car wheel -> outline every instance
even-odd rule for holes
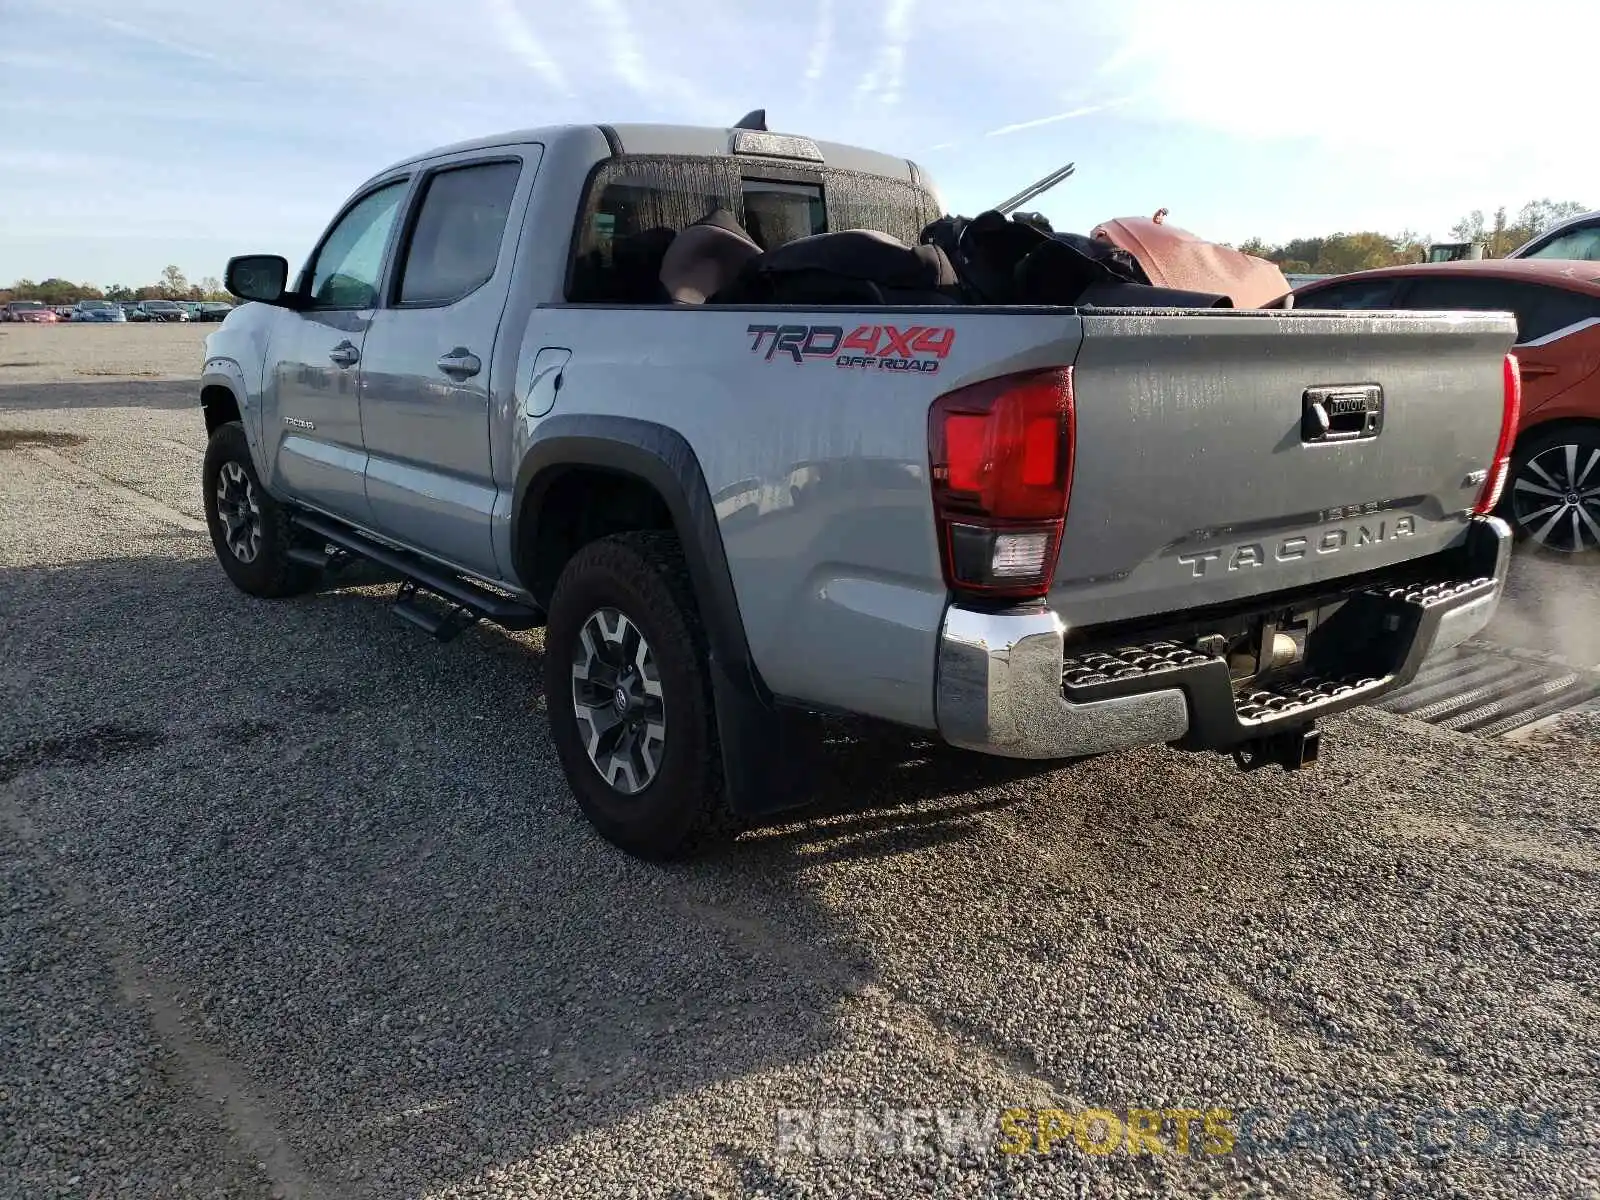
[[[1526,539],[1546,552],[1568,556],[1600,553],[1600,425],[1569,425],[1531,436],[1514,455],[1501,510],[1519,539]]]
[[[545,636],[544,685],[552,738],[568,781],[585,816],[607,840],[636,857],[659,861],[686,857],[729,826],[723,791],[706,641],[680,545],[672,534],[638,531],[600,539],[582,548],[562,570],[550,605]]]
[[[224,572],[241,591],[260,598],[280,598],[302,593],[315,586],[321,574],[315,568],[292,560],[287,554],[295,542],[286,511],[265,491],[254,468],[244,430],[238,421],[220,425],[208,444],[202,468],[205,512],[213,546]]]

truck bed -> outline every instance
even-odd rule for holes
[[[1077,419],[1074,475],[1056,579],[1047,604],[1071,629],[1281,592],[1437,553],[1462,540],[1477,489],[1469,477],[1489,466],[1501,421],[1501,363],[1515,332],[1503,315],[1216,310],[1093,310],[975,307],[880,309],[561,305],[536,308],[513,358],[526,371],[546,346],[572,351],[554,406],[530,399],[531,373],[515,380],[521,422],[494,422],[496,471],[508,483],[529,442],[570,403],[577,412],[631,418],[651,413],[689,442],[710,489],[752,656],[771,689],[932,729],[936,719],[926,683],[948,601],[929,487],[928,418],[935,397],[957,388],[1016,372],[1072,366]],[[1381,388],[1383,425],[1376,436],[1311,446],[1301,439],[1307,388]]]

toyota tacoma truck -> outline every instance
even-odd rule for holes
[[[1155,744],[1232,754],[1241,766],[1300,767],[1316,757],[1318,718],[1374,699],[1489,621],[1502,589],[1511,539],[1493,512],[1517,421],[1519,386],[1509,314],[927,305],[814,309],[662,301],[647,247],[721,208],[767,247],[830,230],[872,229],[911,243],[942,208],[925,172],[902,158],[760,130],[635,125],[545,128],[458,144],[394,164],[355,190],[293,278],[283,257],[249,254],[229,261],[228,290],[244,301],[207,340],[200,399],[208,435],[203,494],[215,552],[232,583],[258,598],[302,594],[343,563],[369,559],[397,573],[396,613],[443,639],[480,620],[543,630],[542,690],[551,736],[578,804],[606,839],[643,858],[683,856],[725,823],[802,804],[818,713],[877,717],[986,755],[1054,761]]]

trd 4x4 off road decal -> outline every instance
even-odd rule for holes
[[[750,351],[763,354],[765,361],[782,360],[801,364],[811,359],[832,359],[837,367],[934,373],[953,348],[956,331],[950,327],[860,325],[848,333],[843,326],[817,325],[749,325],[747,331],[753,338]]]

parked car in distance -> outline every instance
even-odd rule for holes
[[[47,323],[54,323],[58,321],[56,313],[40,301],[34,300],[15,300],[7,303],[4,309],[0,311],[0,319],[6,322]]]
[[[191,319],[188,313],[179,303],[169,300],[147,300],[139,302],[136,312],[143,314],[132,319],[139,320],[161,322],[185,322]]]
[[[122,307],[114,302],[106,300],[91,300],[80,301],[72,311],[71,321],[83,323],[126,323],[127,317]]]
[[[1600,261],[1600,210],[1579,215],[1546,230],[1513,251],[1508,257],[1512,259],[1552,259],[1588,261]]]
[[[1532,256],[1519,259],[1461,261],[1393,267],[1328,278],[1295,290],[1295,309],[1462,310],[1510,311],[1516,318],[1519,332],[1513,351],[1521,367],[1523,398],[1511,473],[1498,510],[1519,537],[1564,554],[1600,553],[1600,265]]]
[[[233,311],[234,305],[222,302],[201,302],[196,307],[196,311],[192,319],[202,322],[221,322]]]

